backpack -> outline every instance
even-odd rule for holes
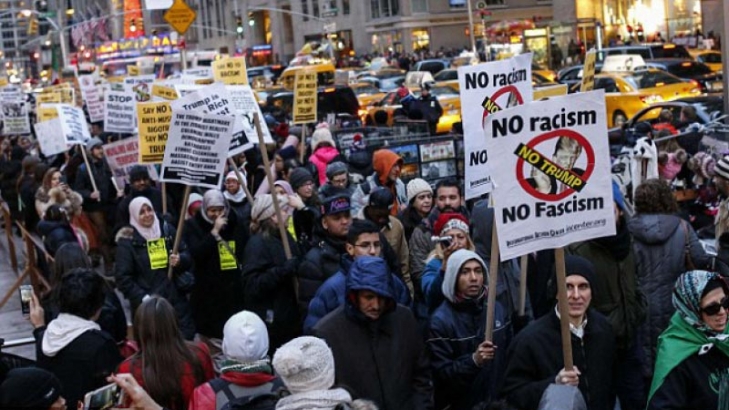
[[[208,381],[216,395],[216,401],[219,392],[223,392],[229,401],[220,408],[223,410],[275,410],[276,404],[280,398],[280,394],[270,393],[266,393],[250,395],[240,397],[236,397],[230,387],[229,383],[219,378]]]

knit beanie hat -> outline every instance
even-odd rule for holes
[[[223,331],[222,351],[226,357],[242,363],[251,363],[260,360],[265,359],[269,346],[268,332],[265,323],[254,313],[244,310],[230,317],[225,324]]]
[[[11,408],[19,408],[48,409],[61,395],[62,386],[57,377],[51,372],[38,368],[17,368],[8,372],[4,381],[0,387],[0,408],[8,409]]]
[[[293,394],[318,390],[327,390],[333,386],[335,379],[335,371],[333,353],[326,343],[317,337],[304,336],[292,340],[278,349],[273,356],[273,366],[276,372],[281,378],[288,390]]]
[[[435,234],[439,236],[443,233],[451,229],[458,229],[469,235],[469,222],[462,214],[458,213],[444,213],[440,214],[435,223],[433,228]]]
[[[277,151],[277,154],[285,161],[289,159],[293,159],[296,158],[296,147],[294,146],[286,146]]]
[[[583,257],[572,255],[565,255],[565,276],[578,275],[585,278],[593,289],[596,284],[596,276],[593,263]]]
[[[331,131],[330,132],[328,123],[321,123],[316,126],[316,130],[312,133],[311,142],[311,148],[312,152],[316,151],[319,145],[323,143],[329,143],[331,147],[336,147]]]
[[[97,137],[92,137],[94,138],[89,139],[86,144],[86,149],[89,151],[98,146],[102,146],[103,144],[102,140]]]
[[[427,192],[433,193],[433,190],[429,183],[423,179],[419,178],[415,178],[407,184],[407,198],[409,204],[413,202],[413,199],[422,193]]]
[[[129,181],[133,183],[133,182],[147,179],[150,179],[149,173],[147,167],[139,165],[134,165],[129,172]]]
[[[348,172],[347,165],[340,161],[335,161],[327,165],[326,170],[326,175],[329,180],[333,179],[336,176]]]
[[[718,176],[727,180],[729,180],[729,155],[728,155],[721,158],[716,164],[714,168],[714,173]]]
[[[289,176],[289,181],[292,187],[295,191],[299,188],[304,185],[308,182],[313,182],[314,179],[310,171],[303,167],[299,167],[292,170]]]

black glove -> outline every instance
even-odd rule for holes
[[[524,316],[515,315],[512,320],[512,326],[514,331],[514,335],[518,333],[530,323],[530,319],[529,316],[524,315]]]

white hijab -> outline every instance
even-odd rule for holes
[[[161,238],[161,231],[159,221],[155,213],[154,216],[154,221],[151,227],[147,228],[142,226],[140,222],[140,213],[144,205],[148,205],[154,213],[154,208],[149,200],[146,197],[140,196],[132,200],[129,205],[130,223],[137,231],[141,236],[147,240],[155,240]]]

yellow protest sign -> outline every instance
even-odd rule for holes
[[[204,78],[200,79],[196,79],[195,82],[196,85],[209,85],[214,83],[214,79],[208,78]]]
[[[536,101],[544,98],[560,96],[567,95],[568,91],[568,86],[565,84],[559,84],[557,85],[549,86],[533,89],[533,100]]]
[[[583,92],[590,91],[594,89],[595,77],[596,53],[595,51],[591,51],[586,54],[584,66],[583,65],[582,81],[580,91]]]
[[[110,76],[112,77],[107,77],[107,82],[112,83],[121,83],[124,81],[125,77],[126,76]]]
[[[237,268],[237,262],[235,256],[231,252],[235,252],[236,246],[235,241],[227,241],[228,246],[226,247],[222,241],[218,243],[218,247],[220,263],[220,270],[231,270]],[[230,248],[230,250],[227,249]]]
[[[53,119],[58,118],[58,110],[54,107],[38,107],[36,111],[37,113],[37,122],[41,122]]]
[[[229,85],[248,85],[248,79],[244,57],[231,57],[212,62],[214,80]]]
[[[58,91],[57,91],[60,95],[60,102],[64,104],[76,105],[75,104],[76,102],[74,94],[74,89],[72,88],[63,88]]]
[[[8,85],[8,81],[7,78],[3,76],[4,77],[0,77],[0,87],[4,87]]]
[[[138,76],[139,74],[139,67],[135,65],[127,65],[127,74],[130,76]]]
[[[155,102],[137,103],[137,115],[139,135],[139,164],[155,164],[162,163],[164,156],[164,151],[166,146],[172,111],[169,102],[164,101],[162,102]]]
[[[295,80],[293,108],[293,124],[300,124],[316,122],[317,118],[317,74],[312,70],[303,70],[296,73]]]
[[[51,91],[46,93],[36,94],[36,105],[38,108],[42,104],[46,104],[61,103],[61,91]]]
[[[152,96],[158,97],[169,101],[178,99],[178,93],[174,88],[165,86],[160,84],[152,84],[152,88],[151,92]]]
[[[151,269],[162,269],[167,267],[168,257],[165,240],[164,237],[156,240],[148,240],[147,245],[148,255]]]

